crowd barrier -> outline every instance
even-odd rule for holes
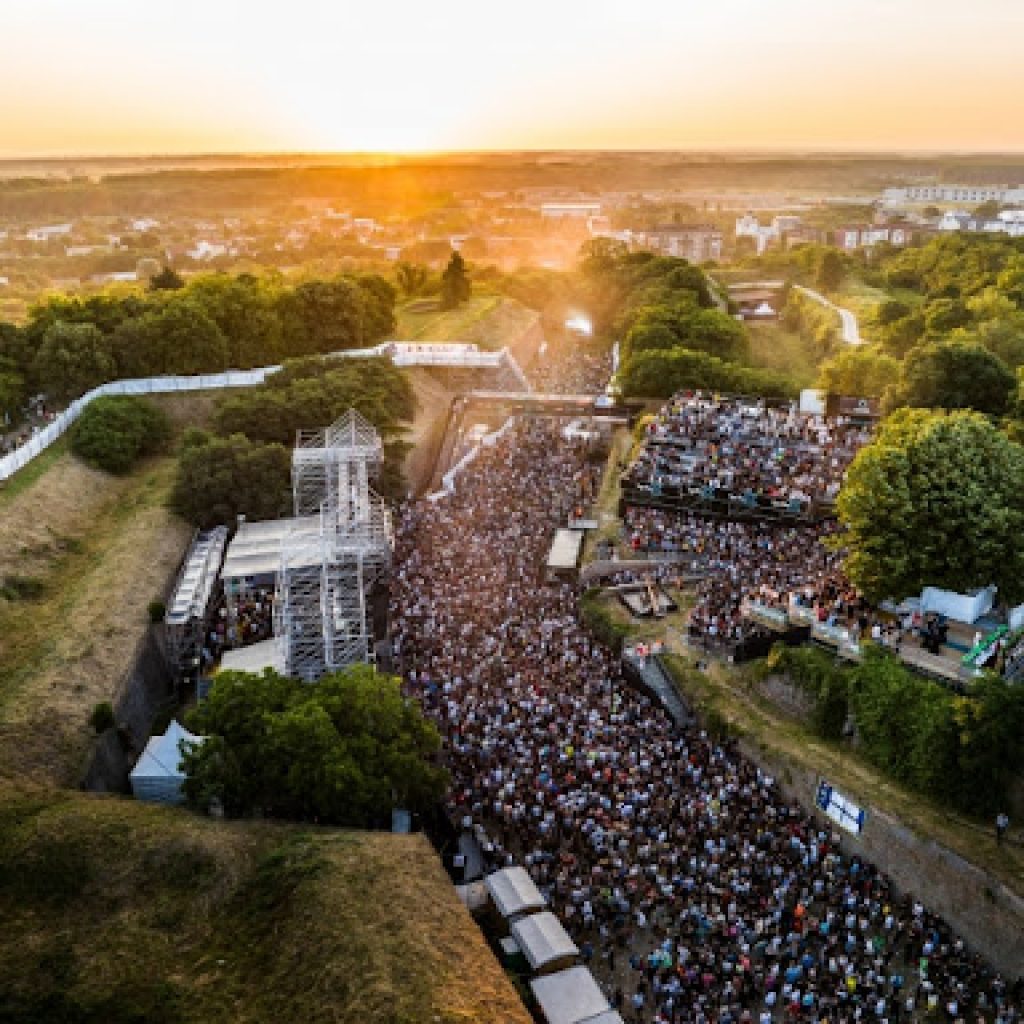
[[[66,433],[89,404],[97,397],[158,394],[219,389],[234,387],[252,387],[263,383],[266,377],[280,369],[277,365],[244,371],[228,371],[221,373],[190,376],[171,376],[131,379],[109,382],[92,389],[74,401],[45,427],[36,432],[26,443],[0,459],[0,481],[6,480],[20,470]]]

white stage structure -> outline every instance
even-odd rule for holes
[[[392,539],[390,514],[383,499],[369,486],[383,462],[383,445],[377,430],[354,409],[323,431],[300,434],[292,457],[294,517],[282,540],[275,601],[275,635],[280,642],[282,662],[288,674],[311,682],[328,672],[373,659],[372,624],[368,622],[367,594],[390,566]]]

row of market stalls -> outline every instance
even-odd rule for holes
[[[543,1020],[548,1024],[624,1024],[621,1015],[614,1009],[590,970],[579,962],[579,950],[559,920],[547,907],[547,901],[525,869],[519,865],[491,873],[484,880],[487,897],[486,913],[500,937],[500,945],[505,965],[524,975],[530,975],[529,986]]]

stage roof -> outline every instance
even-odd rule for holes
[[[220,578],[225,581],[260,576],[276,576],[280,568],[282,544],[286,535],[296,532],[311,539],[319,535],[320,521],[318,516],[308,516],[250,523],[243,522],[228,547]]]

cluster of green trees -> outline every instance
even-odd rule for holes
[[[798,334],[813,345],[820,358],[830,353],[838,342],[840,334],[840,326],[838,315],[832,310],[794,288],[788,288],[782,311],[782,323],[789,330]]]
[[[598,334],[611,334],[621,339],[619,383],[627,396],[665,397],[682,388],[710,388],[776,395],[795,394],[795,386],[780,374],[749,368],[749,340],[743,325],[716,307],[707,275],[685,260],[629,250],[623,243],[608,239],[595,239],[583,245],[578,277],[585,307],[590,312]]]
[[[190,715],[189,726],[207,739],[184,755],[186,800],[205,810],[215,799],[230,816],[263,816],[354,827],[386,827],[393,809],[402,808],[418,813],[428,812],[446,790],[447,774],[436,762],[441,740],[435,726],[425,719],[416,701],[403,697],[398,679],[380,674],[370,666],[360,665],[323,677],[315,686],[268,671],[259,676],[231,671],[218,675],[207,699]]]
[[[141,457],[154,453],[162,449],[170,437],[170,423],[165,414],[151,402],[142,398],[130,396],[105,396],[94,400],[84,410],[72,429],[70,441],[73,453],[106,472],[117,474],[127,473]]]
[[[996,583],[1002,600],[1012,603],[1024,598],[1024,449],[979,413],[963,411],[948,413],[906,409],[892,414],[883,423],[874,441],[859,452],[849,469],[837,503],[847,555],[844,568],[851,581],[871,601],[903,597],[931,584],[961,591]]]
[[[865,280],[897,296],[880,303],[864,323],[864,332],[874,343],[862,352],[856,364],[823,367],[822,384],[840,381],[847,386],[845,393],[884,396],[887,409],[909,406],[918,408],[973,409],[995,416],[1016,415],[1019,390],[1015,373],[1024,367],[1024,240],[1004,236],[951,234],[934,239],[924,245],[900,250],[881,246],[873,256],[873,265],[860,271]],[[878,386],[888,373],[891,377],[888,386]],[[895,375],[891,359],[899,363]]]
[[[290,453],[298,431],[324,428],[353,407],[377,427],[384,442],[385,462],[377,488],[389,498],[403,494],[402,464],[409,448],[402,435],[415,410],[415,395],[406,375],[387,358],[333,360],[311,357],[287,363],[263,385],[220,398],[215,412],[213,433],[191,429],[184,438],[172,503],[178,513],[203,529],[219,523],[232,524],[240,513],[255,521],[287,514],[290,504]]]
[[[1024,725],[1024,688],[991,676],[980,677],[963,696],[912,672],[895,658],[876,647],[867,646],[861,663],[844,667],[831,656],[815,648],[777,648],[770,659],[771,666],[782,670],[814,699],[811,727],[826,740],[840,740],[847,720],[852,719],[858,747],[870,762],[893,778],[945,805],[973,815],[990,814],[1005,808],[1009,788],[1015,776],[1024,769],[1024,746],[1018,741]]]
[[[241,274],[201,276],[183,286],[170,278],[146,294],[75,296],[51,296],[33,308],[24,326],[0,325],[0,399],[5,409],[27,393],[44,392],[59,401],[67,401],[108,380],[167,374],[191,374],[271,364],[292,358],[362,347],[389,335],[394,330],[394,286],[378,275],[343,276],[288,285],[282,279]]]

